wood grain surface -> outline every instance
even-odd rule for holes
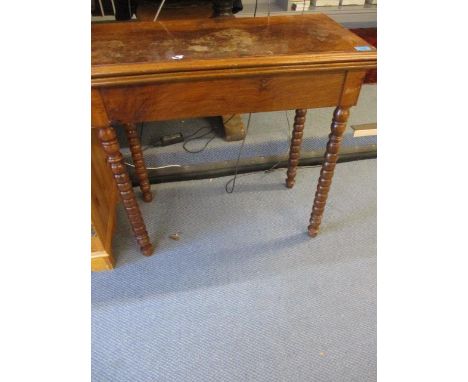
[[[375,61],[375,48],[359,37],[322,14],[247,18],[229,18],[156,22],[135,22],[96,24],[92,25],[92,78],[153,73],[195,71],[213,69],[310,64],[315,63]],[[369,51],[356,51],[358,46],[367,46]]]

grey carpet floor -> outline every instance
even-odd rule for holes
[[[115,245],[117,267],[114,271],[92,274],[92,381],[198,381],[306,381],[376,381],[376,159],[338,164],[320,235],[312,240],[307,236],[306,229],[319,171],[319,167],[298,169],[296,188],[289,190],[284,187],[285,170],[248,174],[239,178],[234,194],[226,194],[224,188],[226,178],[160,184],[153,186],[155,201],[149,204],[141,203],[150,236],[157,245],[155,256],[147,258],[139,254],[122,210],[119,211]],[[168,235],[179,232],[180,240],[171,240]]]
[[[236,159],[239,151],[240,142],[226,142],[223,137],[224,132],[219,119],[200,118],[196,119],[146,123],[142,133],[142,145],[147,147],[145,151],[145,160],[148,167],[152,167],[172,165],[190,165],[202,163],[218,162]],[[262,156],[276,156],[287,155],[290,142],[290,132],[294,119],[294,111],[288,111],[289,125],[284,111],[261,113],[253,113],[251,123],[241,158],[244,159]],[[342,147],[358,147],[376,145],[377,141],[376,136],[354,138],[350,126],[358,124],[373,123],[377,122],[377,85],[373,84],[363,85],[357,105],[351,109],[348,127],[344,135]],[[306,156],[308,152],[323,152],[327,142],[334,108],[309,109],[307,116],[302,147],[302,156]],[[161,136],[180,132],[186,136],[193,134],[202,127],[208,127],[198,133],[208,132],[211,126],[215,132],[215,139],[211,141],[203,152],[194,154],[185,152],[181,144],[163,147],[148,147],[151,142]],[[202,148],[208,140],[204,139],[190,142],[186,147],[191,151],[196,151]],[[129,150],[125,148],[127,144],[122,130],[119,130],[119,139],[124,147],[122,151],[126,158],[131,158]],[[242,118],[246,126],[248,114],[243,114]]]

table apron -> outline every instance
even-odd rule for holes
[[[356,104],[365,70],[347,71],[342,70],[335,72],[305,73],[292,73],[250,76],[243,78],[227,78],[211,79],[105,87],[94,89],[92,93],[93,112],[92,127],[101,127],[103,120],[125,123],[177,119],[251,112],[261,112],[303,108],[315,108],[342,105],[352,106]],[[98,104],[103,107],[93,107]],[[105,118],[101,113],[106,113]]]

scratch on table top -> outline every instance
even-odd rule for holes
[[[205,36],[189,41],[187,50],[198,52],[210,51],[216,47],[221,52],[229,52],[236,51],[241,52],[250,50],[255,43],[257,39],[256,37],[247,31],[239,29],[231,28],[229,29],[223,30],[210,33]]]

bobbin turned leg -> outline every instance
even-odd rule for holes
[[[132,186],[126,169],[123,163],[123,157],[121,153],[114,128],[110,126],[104,128],[100,128],[98,136],[101,144],[106,154],[124,206],[134,233],[141,250],[144,255],[148,256],[152,254],[154,249],[149,239],[143,219],[134,194]]]
[[[135,167],[135,171],[139,181],[139,186],[142,192],[143,196],[143,200],[146,202],[152,202],[153,197],[146,167],[144,162],[144,158],[139,137],[137,131],[135,124],[125,124],[124,126],[129,144],[133,161]]]
[[[304,127],[307,109],[297,109],[295,112],[295,117],[290,149],[287,174],[286,185],[288,188],[292,188],[294,186],[297,167],[299,161]]]
[[[320,174],[311,215],[310,219],[310,223],[308,227],[308,232],[311,237],[315,237],[318,233],[322,217],[325,207],[336,164],[338,157],[338,153],[341,143],[343,134],[345,130],[349,114],[349,107],[337,107],[334,112],[333,120],[331,126],[331,131],[327,145],[324,160]]]

